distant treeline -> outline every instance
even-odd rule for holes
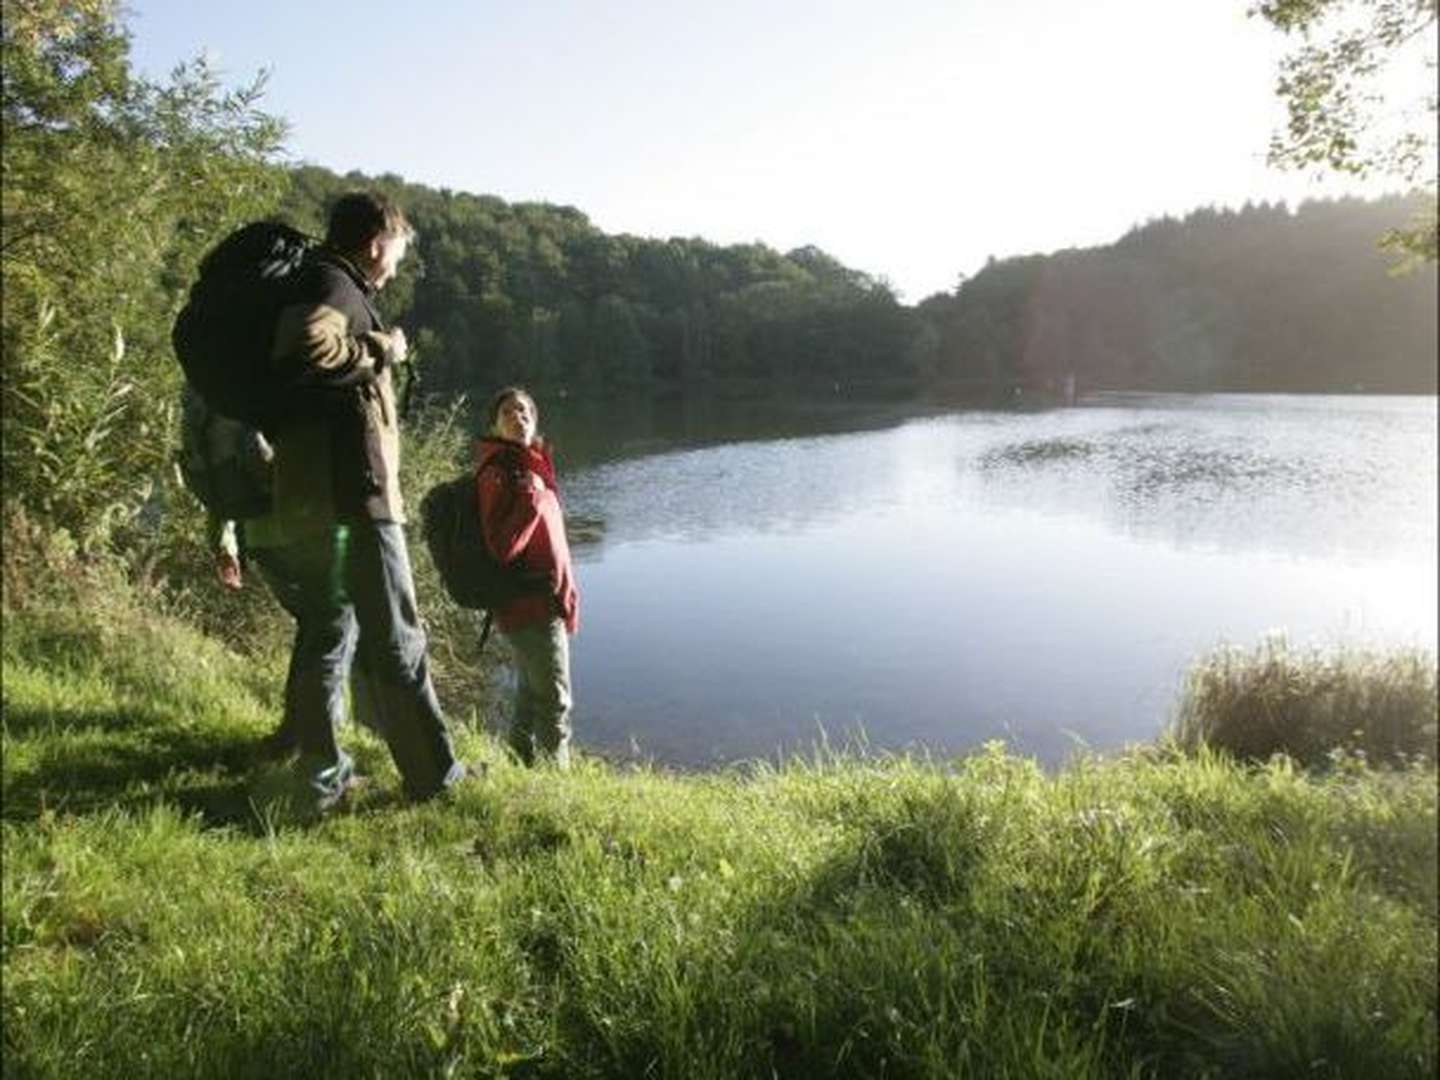
[[[507,203],[499,198],[433,189],[388,177],[338,176],[321,168],[297,169],[284,213],[302,227],[320,230],[324,207],[336,193],[357,185],[382,187],[399,200],[420,233],[417,253],[382,298],[388,314],[409,329],[419,348],[427,391],[465,391],[514,379],[594,393],[677,384],[696,388],[720,380],[789,380],[914,377],[924,371],[919,325],[887,285],[810,246],[781,254],[762,244],[720,246],[699,238],[662,240],[602,233],[577,209],[540,203]]]
[[[761,244],[720,246],[698,238],[665,240],[603,233],[574,208],[433,189],[388,176],[375,179],[304,166],[294,171],[284,211],[303,225],[319,231],[325,205],[337,192],[359,184],[384,187],[401,200],[420,231],[418,254],[385,299],[390,314],[413,332],[421,349],[426,390],[441,393],[471,391],[516,379],[584,394],[677,385],[694,391],[739,385],[780,388],[922,386],[981,397],[1060,390],[1072,373],[1079,388],[1121,389],[1434,392],[1436,388],[1435,267],[1395,277],[1375,240],[1420,203],[1402,198],[1308,202],[1295,211],[1270,203],[1153,221],[1105,247],[991,261],[957,289],[906,307],[883,280],[845,266],[814,246],[781,253]]]
[[[1082,388],[1224,391],[1436,392],[1437,332],[1435,263],[1397,277],[1389,257],[1377,250],[1376,237],[1420,211],[1425,197],[1305,202],[1293,214],[1282,204],[1248,205],[1240,211],[1200,209],[1180,220],[1165,218],[1134,229],[1111,246],[992,261],[953,295],[934,296],[919,305],[916,316],[938,331],[939,373],[944,378],[1009,380],[1027,386],[1058,386],[1072,372]]]

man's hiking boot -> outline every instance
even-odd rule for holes
[[[488,772],[488,766],[484,761],[468,762],[457,761],[439,787],[425,794],[410,794],[410,802],[418,804],[440,799],[449,799],[454,797],[458,790],[485,779]]]
[[[371,779],[368,775],[352,774],[346,781],[342,790],[334,805],[342,805],[349,802],[356,794],[365,790],[371,785]]]
[[[256,755],[260,761],[279,761],[298,751],[299,743],[298,735],[282,726],[262,738],[257,745]]]
[[[352,794],[364,788],[369,782],[369,778],[350,771],[337,785],[328,787],[324,790],[319,790],[320,785],[312,785],[318,792],[316,808],[319,813],[324,814],[347,802]]]

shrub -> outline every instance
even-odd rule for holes
[[[177,69],[166,84],[153,84],[130,73],[127,38],[116,3],[12,3],[6,0],[0,45],[4,61],[4,199],[0,230],[6,301],[0,316],[3,421],[0,426],[7,501],[23,504],[32,515],[66,530],[83,550],[117,549],[148,559],[154,504],[167,496],[180,375],[168,342],[168,330],[203,251],[238,222],[271,211],[289,180],[277,160],[285,124],[257,109],[264,81],[229,92],[203,60]]]
[[[471,460],[468,399],[461,395],[442,404],[431,402],[417,408],[416,415],[405,423],[402,462],[402,487],[410,520],[407,536],[419,607],[427,630],[431,676],[448,717],[457,722],[496,728],[496,723],[484,724],[484,717],[498,717],[497,674],[504,648],[496,639],[480,649],[481,614],[457,606],[446,593],[419,528],[419,504],[434,484],[454,478]]]
[[[1435,658],[1421,649],[1405,649],[1383,653],[1354,649],[1325,653],[1293,650],[1283,636],[1271,636],[1250,653],[1235,647],[1222,648],[1197,662],[1188,673],[1172,734],[1181,746],[1192,749],[1204,743],[1245,760],[1263,760],[1281,752],[1308,766],[1324,764],[1337,750],[1359,754],[1380,765],[1418,758],[1434,762],[1437,748],[1437,679]]]

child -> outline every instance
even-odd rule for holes
[[[506,387],[493,396],[488,411],[488,434],[477,442],[475,453],[482,530],[490,553],[503,564],[548,575],[550,589],[522,594],[494,613],[497,625],[511,646],[518,678],[509,743],[522,762],[528,765],[547,759],[563,770],[569,766],[571,692],[568,637],[578,628],[578,597],[553,465],[548,449],[538,434],[538,410],[530,393],[519,387]]]

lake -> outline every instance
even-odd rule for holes
[[[1054,765],[1080,747],[1102,750],[1153,738],[1170,717],[1187,665],[1221,643],[1253,648],[1266,634],[1282,631],[1295,646],[1437,646],[1437,411],[1435,398],[1238,395],[1102,395],[1073,408],[1030,413],[966,411],[916,417],[798,419],[791,430],[851,426],[869,429],[786,436],[784,417],[762,410],[731,411],[725,423],[652,412],[643,425],[617,412],[599,426],[553,408],[567,512],[591,541],[577,544],[583,622],[573,650],[577,740],[584,746],[684,766],[709,766],[830,745],[956,753],[993,738]]]

